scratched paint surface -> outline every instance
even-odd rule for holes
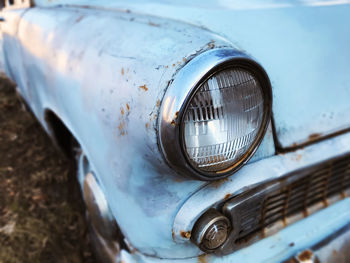
[[[279,1],[275,0],[263,1],[259,0],[249,1],[236,0],[232,1],[221,0],[193,1],[189,4],[184,1],[147,1],[143,0],[125,1],[105,1],[89,1],[88,5],[130,10],[135,13],[150,14],[179,20],[205,27],[224,36],[257,59],[265,68],[272,82],[274,103],[273,112],[279,141],[282,147],[290,147],[305,143],[336,132],[350,128],[350,105],[348,101],[350,97],[350,54],[349,50],[350,42],[350,15],[350,0],[299,0]],[[81,0],[69,1],[62,0],[61,2],[79,3],[86,2]],[[43,0],[37,0],[42,4],[53,4]]]

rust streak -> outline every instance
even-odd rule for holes
[[[126,103],[127,112],[128,111],[130,111],[130,107],[128,103]]]
[[[230,195],[232,194],[228,193],[224,196],[224,200],[226,200],[230,198],[232,196]]]
[[[158,98],[156,105],[158,107],[160,107],[161,102]]]
[[[125,113],[124,109],[123,108],[122,106],[120,109],[121,115],[124,115]]]
[[[122,68],[121,71],[121,75],[124,75],[124,68]]]

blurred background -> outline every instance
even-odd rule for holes
[[[21,262],[84,262],[91,263],[95,262],[91,253],[87,225],[85,221],[84,206],[80,196],[80,190],[74,176],[74,166],[66,160],[64,156],[55,148],[36,120],[25,108],[17,97],[14,84],[4,77],[0,77],[0,263]]]

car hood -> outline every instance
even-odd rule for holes
[[[178,20],[211,30],[231,41],[236,48],[243,50],[257,60],[266,70],[271,80],[273,92],[273,118],[279,147],[284,148],[295,147],[350,128],[350,49],[350,15],[350,0],[291,0],[287,1],[267,0],[248,1],[244,0],[215,0],[205,1],[195,0],[190,2],[183,0],[172,1],[168,0],[157,0],[111,1],[103,0],[95,1],[71,0],[66,3],[85,4],[128,11]],[[37,2],[50,3],[47,1],[41,0]]]

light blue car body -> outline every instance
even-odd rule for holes
[[[206,256],[181,233],[189,232],[200,215],[209,208],[222,201],[227,195],[233,196],[264,182],[281,177],[288,173],[350,152],[350,10],[350,1],[320,0],[300,1],[190,1],[132,1],[36,0],[34,8],[5,8],[1,14],[5,20],[1,25],[2,63],[6,74],[17,83],[19,91],[47,132],[54,135],[45,118],[47,110],[55,113],[75,137],[88,157],[113,214],[129,244],[136,250],[132,253],[122,250],[120,257],[124,262],[196,262],[200,260],[213,262],[281,262],[321,241],[350,224],[350,202],[349,197],[284,229],[275,235],[264,239],[232,254],[221,257],[213,255]],[[272,83],[273,103],[273,116],[266,134],[258,150],[248,164],[227,179],[216,182],[206,182],[183,177],[171,169],[164,159],[158,144],[158,113],[165,92],[169,84],[191,59],[208,50],[226,47],[240,50],[258,61],[265,69]]]

